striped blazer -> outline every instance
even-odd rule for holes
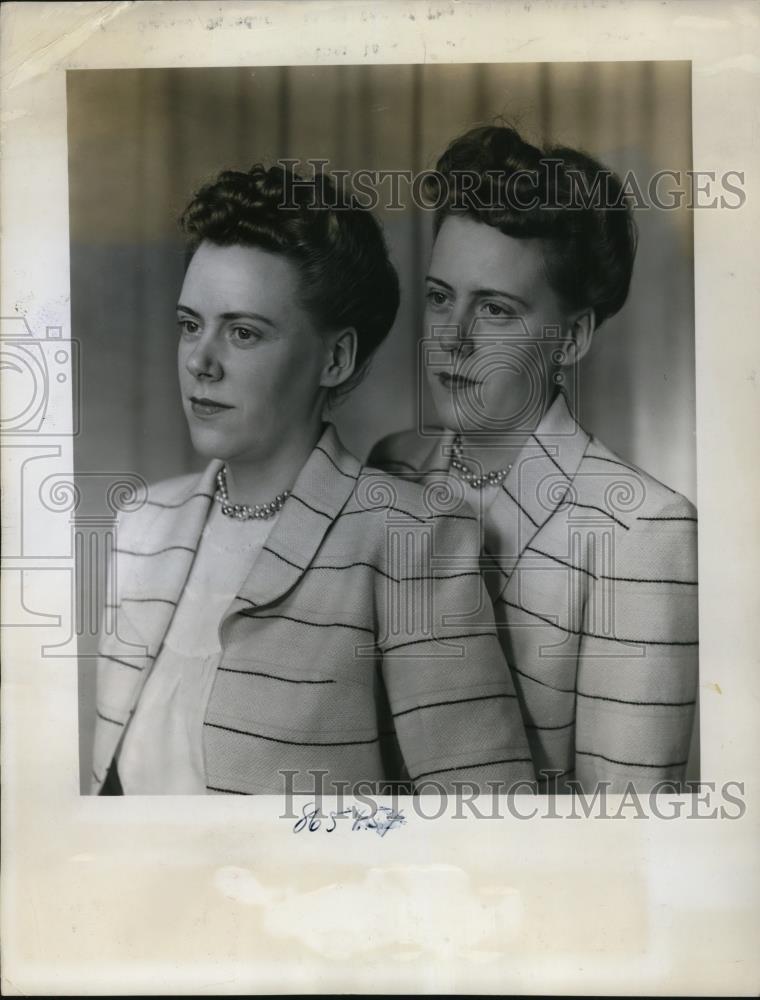
[[[610,451],[576,422],[562,393],[550,407],[489,506],[480,511],[484,573],[493,601],[501,642],[515,681],[537,772],[553,771],[556,790],[568,790],[568,780],[589,791],[603,778],[618,792],[630,781],[641,791],[664,779],[682,781],[688,756],[698,680],[696,513],[689,501]],[[412,431],[388,436],[374,448],[369,462],[429,484],[448,475],[452,433],[444,433],[432,444]],[[476,489],[461,487],[475,509],[481,497]]]
[[[285,787],[283,772],[291,772],[291,787],[305,792],[314,788],[310,770],[323,771],[326,795],[334,782],[408,782],[419,790],[424,778],[449,788],[456,779],[474,782],[530,780],[535,776],[516,694],[496,633],[492,607],[477,567],[478,527],[472,511],[437,511],[422,487],[362,466],[343,446],[329,423],[301,472],[263,548],[219,625],[221,652],[205,714],[202,733],[208,793],[281,793]],[[213,460],[203,473],[171,479],[150,487],[143,506],[119,518],[108,602],[116,626],[102,636],[97,669],[97,712],[91,792],[100,789],[181,596],[213,497],[219,461]]]

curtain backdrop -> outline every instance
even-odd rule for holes
[[[68,73],[72,336],[81,344],[81,434],[75,441],[76,473],[132,471],[151,481],[202,468],[191,447],[177,392],[175,309],[185,258],[175,219],[195,189],[222,169],[282,158],[325,159],[333,169],[415,170],[431,168],[448,141],[469,127],[503,117],[532,141],[578,145],[623,175],[631,169],[645,181],[660,169],[685,171],[691,168],[690,64],[682,62],[414,65],[79,71]],[[585,426],[630,460],[696,501],[692,230],[690,212],[686,209],[636,212],[641,239],[630,297],[621,313],[605,324],[580,369],[579,415]],[[421,333],[422,279],[430,246],[431,214],[406,206],[403,211],[378,210],[402,284],[402,302],[396,323],[363,384],[332,415],[344,442],[362,458],[380,435],[414,425],[417,399],[416,340]],[[89,744],[93,714],[92,660],[81,660],[82,774],[89,773]],[[92,652],[93,638],[85,637],[81,652]]]

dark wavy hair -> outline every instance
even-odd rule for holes
[[[554,145],[543,150],[525,141],[514,128],[502,125],[476,127],[453,141],[439,159],[436,169],[445,179],[446,200],[437,202],[434,228],[436,235],[446,217],[461,211],[513,237],[542,239],[547,276],[556,292],[570,309],[593,307],[597,326],[620,310],[628,295],[637,245],[637,229],[619,178],[595,159],[575,149]]]
[[[322,331],[356,328],[357,349],[354,372],[345,383],[329,391],[328,402],[334,402],[352,389],[363,378],[372,355],[392,328],[399,305],[399,283],[379,224],[367,210],[356,206],[326,173],[307,181],[285,163],[268,168],[258,163],[246,172],[226,170],[199,189],[181,215],[179,222],[187,241],[188,259],[204,240],[220,246],[241,245],[257,247],[284,256],[297,266],[301,281],[301,301]]]

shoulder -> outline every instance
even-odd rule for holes
[[[619,513],[636,522],[681,521],[686,524],[696,522],[697,514],[695,506],[684,496],[642,469],[613,451],[592,435],[581,465],[581,471],[592,478],[597,480],[603,490],[606,504],[619,508]]]
[[[590,526],[600,511],[615,524],[614,541],[605,549],[603,545],[596,546],[598,558],[610,561],[610,566],[600,578],[619,580],[615,600],[623,602],[630,596],[627,586],[634,586],[637,600],[642,599],[641,581],[676,584],[677,600],[683,609],[692,599],[697,589],[679,585],[697,581],[697,511],[688,499],[592,437],[573,481],[568,513],[577,524],[587,519]],[[673,595],[662,592],[662,608],[673,607]]]
[[[598,507],[624,529],[614,537],[614,577],[627,577],[634,581],[643,580],[697,582],[697,513],[693,504],[684,496],[617,454],[592,437],[574,483],[581,514],[594,515],[594,510],[584,511],[583,506]],[[680,607],[694,599],[695,588],[678,587]],[[673,598],[671,594],[663,606],[671,607]],[[624,589],[616,599],[624,600]]]
[[[406,552],[405,558],[417,563],[427,551],[439,555],[471,555],[479,553],[480,541],[477,516],[461,494],[451,490],[444,481],[417,483],[410,472],[393,473],[367,465],[362,467],[352,493],[339,518],[342,524],[340,535],[347,531],[356,546],[373,553],[372,559],[384,565]]]
[[[369,466],[390,471],[400,471],[415,472],[420,469],[430,451],[431,445],[429,440],[421,437],[414,429],[389,434],[377,442],[371,451],[367,461]]]
[[[350,509],[361,509],[382,515],[396,514],[403,518],[433,522],[451,520],[477,521],[475,514],[460,492],[450,488],[448,479],[434,479],[423,483],[417,480],[412,470],[391,471],[367,464],[361,468],[349,505]]]
[[[430,522],[477,522],[477,518],[462,492],[456,489],[447,471],[431,468],[431,456],[434,452],[435,442],[430,436],[421,436],[414,428],[386,436],[374,446],[362,471],[365,486],[386,483],[386,491],[395,498],[391,505],[402,506],[416,518],[422,518]]]

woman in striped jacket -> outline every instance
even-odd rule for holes
[[[192,254],[178,303],[180,390],[194,448],[209,461],[203,473],[159,482],[119,523],[107,601],[111,626],[101,639],[92,792],[110,794],[331,792],[377,786],[501,782],[503,788],[534,774],[515,691],[495,631],[492,609],[478,571],[478,523],[469,511],[448,511],[430,491],[360,465],[321,417],[326,399],[354,382],[394,321],[399,291],[379,227],[368,212],[336,202],[338,194],[326,177],[310,187],[285,169],[256,167],[247,173],[227,171],[198,192],[182,217]]]
[[[572,412],[573,368],[590,346],[595,329],[622,307],[628,292],[636,248],[635,227],[617,178],[593,159],[566,147],[542,151],[524,142],[512,128],[478,127],[453,142],[438,163],[434,246],[427,276],[424,365],[441,427],[433,438],[411,431],[393,435],[377,445],[369,461],[418,481],[449,476],[481,518],[485,571],[504,651],[515,680],[537,771],[547,773],[545,788],[593,790],[602,779],[619,792],[631,781],[639,789],[651,789],[659,780],[681,781],[687,763],[697,687],[696,511],[684,497],[618,456],[577,424]]]

